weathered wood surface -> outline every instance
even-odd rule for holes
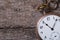
[[[39,19],[42,14],[36,11],[35,12],[35,7],[39,4],[40,4],[41,1],[39,0],[0,0],[0,40],[37,40],[36,37],[35,30],[37,19]],[[11,28],[13,29],[10,29]],[[26,29],[25,30],[25,28],[26,28]]]
[[[40,17],[41,15],[42,17],[42,14],[36,11],[35,12],[35,7],[39,4],[41,4],[41,0],[0,0],[0,40],[39,40],[36,38],[35,29],[37,21]],[[55,11],[58,12],[60,13],[59,11]],[[4,29],[3,30],[3,28],[4,28]],[[10,29],[11,28],[13,29]]]
[[[19,28],[21,29],[0,29],[0,40],[37,40],[36,37],[36,33],[35,35],[34,29],[25,29]]]
[[[0,27],[5,27],[3,26],[8,27],[10,27],[8,26],[14,27],[14,25],[17,25],[27,27],[34,27],[36,24],[36,20],[39,19],[37,18],[41,16],[41,13],[35,11],[35,7],[39,4],[40,4],[40,0],[0,0]]]

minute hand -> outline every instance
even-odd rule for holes
[[[57,20],[56,18],[54,25],[53,26],[53,30],[55,26],[55,25],[57,21]]]

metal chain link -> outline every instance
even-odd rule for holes
[[[58,0],[56,1],[55,0],[42,0],[43,1],[43,4],[40,5],[40,6],[38,6],[37,10],[38,10],[44,14],[48,12],[50,12],[57,9],[59,7],[59,3]],[[44,12],[45,12],[45,13]]]

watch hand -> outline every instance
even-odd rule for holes
[[[57,21],[57,20],[56,18],[54,25],[53,26],[53,30],[55,26],[55,25]]]
[[[51,30],[51,28],[48,24],[44,22],[46,26],[48,26]]]

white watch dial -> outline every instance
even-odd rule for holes
[[[53,32],[58,32],[59,34],[56,35],[60,35],[60,19],[59,16],[56,16],[56,15],[47,15],[47,16],[41,18],[38,22],[37,24],[38,33],[40,37],[44,40],[53,40],[53,39],[51,39],[51,35],[53,35],[53,34],[52,34]],[[58,40],[60,40],[60,39],[57,38]],[[56,33],[54,33],[54,36]],[[55,39],[54,39],[55,40]]]

